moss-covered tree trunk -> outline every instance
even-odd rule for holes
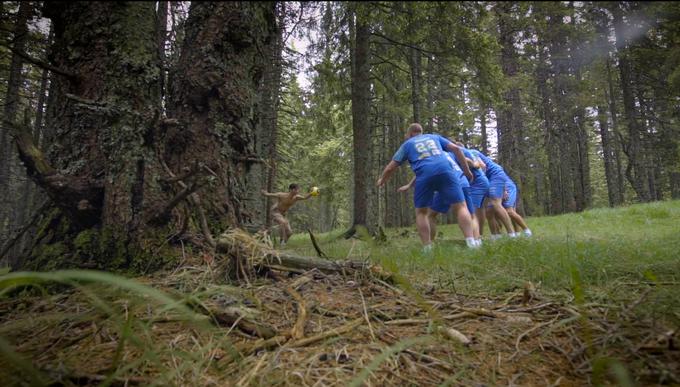
[[[276,39],[274,3],[196,2],[191,6],[186,26],[186,35],[179,63],[173,74],[174,78],[169,95],[169,116],[178,120],[179,125],[171,126],[163,135],[165,146],[161,155],[169,167],[178,175],[184,167],[199,163],[205,164],[214,174],[214,181],[200,193],[210,224],[233,225],[253,222],[259,208],[247,200],[260,192],[246,189],[246,177],[253,165],[261,162],[263,155],[257,153],[256,127],[262,124],[258,90],[267,64],[271,59],[272,42]]]
[[[169,99],[168,119],[162,119],[160,112],[160,66],[154,2],[91,2],[49,3],[45,5],[45,14],[52,19],[54,30],[53,64],[73,76],[55,78],[51,91],[55,100],[48,119],[55,132],[55,143],[46,157],[24,137],[16,138],[29,173],[54,201],[56,208],[44,221],[32,249],[32,268],[43,269],[59,266],[147,269],[161,264],[166,240],[215,232],[229,225],[240,225],[248,216],[243,178],[253,154],[253,127],[257,121],[256,92],[264,57],[260,49],[270,37],[273,23],[273,3],[193,3],[186,25],[186,36]]]

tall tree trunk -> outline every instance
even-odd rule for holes
[[[33,179],[44,188],[59,208],[46,222],[33,247],[34,267],[52,266],[127,267],[139,270],[163,264],[163,258],[152,254],[150,246],[163,246],[166,233],[181,237],[170,222],[181,217],[178,205],[191,198],[191,192],[201,187],[202,203],[191,199],[192,209],[204,215],[204,230],[242,224],[247,217],[243,177],[253,157],[253,127],[258,118],[256,93],[265,60],[261,50],[273,36],[273,5],[262,3],[193,3],[186,24],[186,37],[169,100],[174,106],[171,120],[160,119],[158,51],[154,2],[78,2],[74,3],[46,3],[45,14],[53,20],[55,35],[54,61],[56,66],[76,74],[74,79],[54,78],[55,114],[49,121],[56,129],[56,146],[60,151],[49,161],[25,137],[17,136],[23,159]]]
[[[413,122],[419,123],[422,117],[421,112],[421,55],[420,51],[414,48],[410,48],[409,51],[409,61],[408,61],[411,73],[411,97],[413,109]]]
[[[7,83],[7,92],[4,100],[3,119],[9,122],[15,122],[20,102],[19,91],[23,79],[22,72],[23,61],[21,55],[25,50],[28,32],[27,23],[31,15],[33,4],[26,1],[20,3],[15,23],[13,39],[12,55]],[[16,152],[10,141],[10,133],[4,129],[0,134],[0,198],[15,198],[13,190],[14,182],[12,178],[15,172],[13,167],[16,163]],[[15,203],[0,206],[0,239],[8,238],[11,231],[16,225],[15,216],[12,212]]]
[[[427,56],[427,67],[426,82],[427,92],[426,96],[427,118],[427,131],[431,133],[434,131],[434,115],[433,108],[434,110],[435,92],[434,77],[435,65],[434,60],[432,56]]]
[[[363,11],[364,4],[357,4],[355,35],[355,44],[352,53],[352,111],[353,147],[354,191],[352,217],[353,226],[362,225],[372,229],[372,225],[367,224],[367,217],[369,209],[370,175],[368,166],[372,165],[370,157],[372,153],[371,142],[370,107],[370,29]]]
[[[263,186],[269,192],[273,192],[276,179],[277,165],[278,112],[282,69],[283,33],[285,25],[286,3],[281,1],[277,6],[277,14],[276,37],[272,41],[271,58],[267,61],[262,84],[262,99],[261,108],[262,124],[259,128],[257,136],[258,140],[257,148],[258,154],[267,162],[260,165],[255,165],[252,172],[256,175],[260,174],[259,178],[248,180],[256,181],[258,186],[250,188],[251,192],[258,192]],[[271,223],[270,205],[264,197],[259,196],[255,200],[255,205],[259,214],[258,222],[270,227]]]
[[[488,110],[486,105],[482,104],[480,111],[480,117],[481,139],[481,149],[484,154],[488,154],[488,142],[487,125],[487,116]]]
[[[615,203],[618,205],[623,204],[625,199],[625,185],[621,158],[622,137],[619,127],[618,112],[616,104],[616,97],[609,58],[605,61],[606,67],[609,96],[608,101],[609,110],[612,122],[613,135],[612,140],[612,152],[615,168],[615,182],[614,191]]]
[[[605,109],[600,106],[597,106],[599,127],[603,154],[605,172],[605,176],[607,187],[610,208],[620,204],[618,201],[617,192],[616,169],[614,151],[609,130],[608,119]]]
[[[157,42],[160,73],[159,80],[159,95],[161,102],[161,106],[164,106],[164,100],[166,96],[166,83],[167,71],[166,48],[168,37],[168,32],[167,28],[169,17],[169,1],[158,1],[157,20]]]
[[[513,24],[513,11],[514,4],[509,2],[502,2],[496,10],[499,22],[499,31],[501,43],[501,67],[504,75],[510,82],[510,88],[506,90],[503,96],[504,103],[498,108],[498,124],[497,128],[499,139],[498,149],[499,160],[508,173],[516,182],[520,192],[524,192],[529,185],[528,181],[529,177],[527,159],[525,155],[528,149],[525,139],[523,128],[525,124],[523,114],[520,90],[516,83],[516,77],[519,71],[518,55],[515,46],[515,32],[516,28]],[[517,208],[521,211],[532,212],[526,195],[522,195]]]
[[[634,100],[630,61],[627,52],[627,43],[624,37],[626,27],[623,23],[621,6],[617,3],[612,6],[612,11],[614,18],[614,26],[618,50],[619,63],[618,63],[624,108],[624,115],[627,127],[628,135],[627,141],[624,145],[624,151],[628,159],[628,165],[626,169],[626,176],[636,193],[638,200],[642,202],[647,202],[651,200],[650,192],[645,180],[646,176],[641,145],[643,140],[640,125],[636,118],[637,112]]]
[[[543,121],[544,129],[544,141],[548,167],[548,195],[546,195],[548,202],[546,206],[548,214],[558,214],[564,212],[565,208],[562,198],[562,184],[560,164],[560,133],[556,128],[552,102],[548,82],[550,75],[550,71],[548,65],[548,55],[547,51],[549,42],[548,37],[539,34],[538,47],[538,64],[536,70],[536,83],[541,102],[540,103],[540,115]],[[537,8],[541,15],[545,14],[541,8]]]
[[[515,127],[518,120],[513,116],[519,113],[519,90],[514,84],[514,78],[517,73],[518,67],[514,43],[514,37],[513,26],[511,25],[512,15],[511,15],[513,4],[509,2],[500,2],[495,10],[498,16],[499,33],[501,46],[501,66],[504,76],[511,84],[510,88],[504,92],[502,104],[497,108],[498,160],[509,174],[515,174],[516,167],[514,157],[518,153],[517,146],[517,132],[519,128]]]
[[[553,99],[555,106],[555,125],[553,134],[559,139],[557,150],[560,152],[549,156],[555,158],[559,168],[560,190],[559,194],[563,211],[573,211],[577,210],[575,191],[575,172],[578,161],[578,150],[575,146],[577,129],[574,121],[573,106],[573,96],[571,95],[574,91],[570,84],[569,63],[566,36],[558,33],[564,24],[560,12],[562,5],[549,5],[550,14],[548,25],[552,32],[549,42],[550,52],[550,57],[554,79],[552,90]],[[559,6],[558,10],[551,9]]]

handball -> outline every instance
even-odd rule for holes
[[[319,188],[317,187],[312,187],[311,191],[310,192],[311,195],[314,196],[318,196],[319,194]]]

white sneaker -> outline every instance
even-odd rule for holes
[[[479,246],[474,238],[470,237],[472,238],[466,238],[466,244],[468,248],[478,248]]]
[[[421,252],[423,254],[421,255],[431,256],[433,253],[433,244],[431,243],[429,244],[424,246]]]
[[[533,235],[530,229],[526,228],[528,229],[523,230],[522,233],[523,235],[527,237],[531,237]]]

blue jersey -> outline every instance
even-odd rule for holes
[[[454,171],[455,176],[457,177],[462,187],[469,187],[469,183],[467,178],[464,173],[454,153],[452,152],[447,152],[447,157]]]
[[[473,149],[469,151],[474,155],[478,156],[486,165],[486,176],[489,178],[496,175],[505,174],[505,173],[502,167],[496,163],[492,161],[489,157],[478,151]]]
[[[444,149],[451,142],[438,134],[420,134],[405,141],[394,155],[392,160],[400,164],[408,160],[412,169],[417,177],[424,176],[433,176],[451,171],[451,166],[447,157],[447,153]]]
[[[462,147],[461,148],[465,157],[468,158],[474,162],[480,159],[480,157],[475,154],[470,150],[466,148]],[[474,177],[474,181],[475,181],[480,178],[485,177],[485,172],[480,168],[469,167]]]

